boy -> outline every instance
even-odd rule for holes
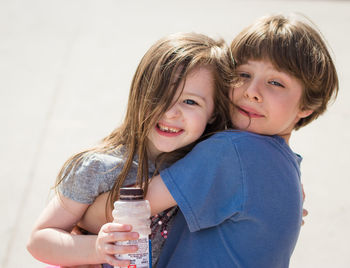
[[[308,124],[324,112],[330,99],[338,93],[338,79],[334,65],[325,45],[318,33],[304,22],[290,19],[282,16],[271,16],[262,19],[244,30],[232,41],[231,50],[237,64],[236,72],[240,78],[240,83],[233,90],[231,97],[233,103],[232,112],[232,122],[238,129],[247,131],[228,131],[217,134],[200,143],[186,156],[154,178],[151,183],[146,197],[150,202],[153,214],[177,204],[180,209],[164,247],[157,267],[287,267],[298,237],[302,215],[302,193],[300,185],[300,157],[292,152],[288,145],[292,131]]]

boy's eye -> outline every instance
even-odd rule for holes
[[[195,101],[191,99],[186,99],[183,101],[185,104],[192,105],[196,105],[199,104]]]
[[[280,83],[276,81],[270,81],[269,83],[272,85],[284,88],[286,87]]]

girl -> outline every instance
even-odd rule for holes
[[[123,124],[93,148],[74,155],[63,166],[58,176],[56,185],[57,193],[41,214],[35,226],[28,244],[28,249],[33,256],[39,260],[50,264],[63,265],[94,264],[108,262],[113,265],[126,266],[129,261],[119,261],[112,257],[103,245],[105,237],[102,231],[99,237],[83,235],[71,235],[71,231],[96,197],[104,192],[110,191],[108,198],[110,204],[117,199],[120,186],[137,185],[147,190],[149,177],[163,167],[168,165],[180,158],[193,147],[195,142],[204,134],[208,134],[229,127],[228,98],[228,93],[233,76],[233,62],[228,49],[223,41],[215,41],[203,35],[191,33],[172,35],[157,41],[143,57],[136,71],[131,86],[127,111]],[[129,240],[137,238],[137,233],[129,232],[130,226],[117,225],[118,237],[113,238],[117,240]],[[133,246],[117,246],[118,253],[133,252],[137,249]],[[158,232],[152,241],[157,244],[163,243]],[[161,248],[154,244],[152,248]],[[157,261],[157,254],[153,259]]]

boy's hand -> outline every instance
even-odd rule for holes
[[[115,245],[115,242],[121,241],[134,240],[139,239],[139,234],[135,232],[130,232],[132,228],[130,225],[121,224],[115,223],[107,223],[102,226],[97,238],[96,243],[96,252],[98,256],[102,263],[107,263],[113,266],[126,267],[130,264],[130,260],[118,260],[115,256],[115,254],[122,254],[133,253],[138,250],[137,246],[131,245],[132,246],[120,245]]]

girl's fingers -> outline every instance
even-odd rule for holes
[[[308,214],[308,210],[304,209],[303,210],[303,217],[307,216]]]
[[[101,231],[108,233],[111,232],[128,232],[132,230],[132,226],[131,225],[115,223],[106,223],[108,224],[104,224],[101,228]]]
[[[139,238],[139,234],[136,232],[110,232],[105,236],[103,240],[108,243],[120,241],[135,240],[136,240]]]
[[[109,256],[106,256],[106,262],[111,265],[113,266],[124,267],[129,267],[127,266],[131,263],[130,262],[129,260],[119,260],[115,257],[111,255],[107,255]]]
[[[127,266],[131,263],[130,262],[129,260],[120,260],[115,257],[116,254],[122,254],[133,253],[137,251],[137,246],[121,246],[109,244],[110,245],[106,245],[105,250],[107,254],[106,256],[105,254],[105,262],[113,266],[124,267],[129,267]]]
[[[118,241],[135,240],[139,238],[139,237],[138,233],[134,232],[130,232],[132,226],[128,225],[113,223],[108,223],[102,226],[98,236],[99,236],[100,239],[106,243],[116,242]]]
[[[304,217],[308,215],[308,211],[305,209],[303,209],[303,213],[302,216]],[[304,225],[305,223],[304,219],[302,219],[302,224],[300,225]]]
[[[126,246],[127,245],[122,245],[106,244],[104,249],[106,253],[111,255],[118,254],[124,254],[133,253],[137,252],[138,248],[138,247],[134,245],[130,245]]]

